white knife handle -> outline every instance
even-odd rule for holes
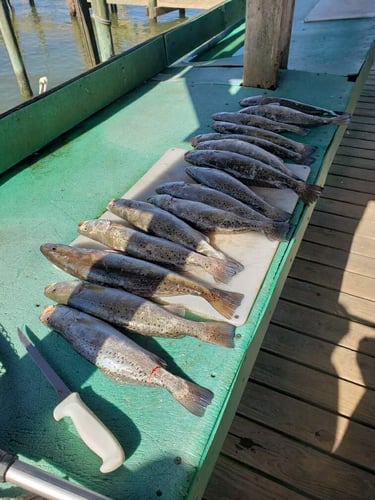
[[[121,466],[125,458],[124,452],[121,446],[115,437],[87,406],[84,403],[77,392],[73,392],[56,406],[53,413],[55,420],[59,420],[64,417],[70,417],[80,437],[89,448],[102,459],[103,463],[100,467],[100,471],[104,473],[110,472]]]

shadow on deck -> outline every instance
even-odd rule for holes
[[[375,497],[375,392],[375,332],[374,327],[375,271],[374,219],[375,211],[375,66],[373,66],[361,94],[351,121],[331,167],[323,194],[315,210],[284,288],[236,415],[204,496],[206,500],[234,499],[313,498],[367,499]]]

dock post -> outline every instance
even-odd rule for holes
[[[244,60],[243,85],[271,89],[276,88],[279,68],[287,66],[288,54],[291,28],[294,5],[294,0],[247,0],[246,7],[246,28],[244,52]]]
[[[80,33],[85,52],[86,52],[90,66],[94,67],[95,65],[99,64],[100,60],[93,27],[91,19],[88,5],[87,0],[73,0],[72,2]],[[73,25],[73,18],[72,23]]]
[[[157,0],[148,0],[148,16],[151,20],[156,21],[157,21]]]
[[[22,57],[13,28],[6,0],[0,0],[0,28],[4,42],[8,52],[21,94],[24,99],[30,99],[33,95]]]
[[[111,22],[109,16],[109,11],[108,6],[105,0],[91,0],[93,10],[97,36],[100,54],[100,58],[102,62],[105,61],[114,56],[114,50],[112,37],[111,30]]]

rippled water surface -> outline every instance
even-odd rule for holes
[[[14,10],[12,18],[14,27],[34,96],[38,94],[40,76],[47,76],[49,89],[89,69],[89,63],[83,47],[77,20],[70,17],[67,0],[35,0],[35,7],[30,6],[29,0],[11,0]],[[159,17],[157,23],[150,21],[146,15],[144,7],[134,6],[118,6],[117,15],[111,14],[113,40],[115,52],[117,54],[159,33],[169,29],[202,11],[187,9],[185,18],[180,20],[178,10]],[[0,113],[5,111],[23,102],[4,42],[0,33]]]

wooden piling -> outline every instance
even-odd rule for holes
[[[291,28],[294,5],[294,0],[247,0],[246,9],[246,28],[244,52],[244,62],[243,85],[271,89],[276,88],[279,68],[287,66]]]
[[[0,28],[10,59],[17,81],[21,95],[25,99],[32,98],[33,94],[26,71],[22,58],[22,57],[9,13],[7,2],[4,0],[0,0]]]
[[[87,55],[90,66],[94,67],[96,65],[100,63],[100,59],[93,27],[91,19],[87,0],[73,0],[74,5],[74,9],[80,32],[82,36],[82,41],[84,48],[85,52]]]
[[[91,0],[93,10],[97,36],[101,62],[105,61],[114,56],[114,50],[111,29],[111,21],[110,21],[108,5],[107,6],[106,0]]]

